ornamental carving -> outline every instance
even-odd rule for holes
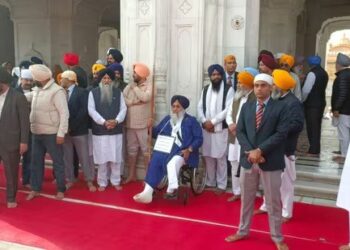
[[[241,15],[236,15],[236,17],[235,15],[231,21],[231,25],[233,29],[238,30],[243,29],[244,27],[244,17],[240,16]]]

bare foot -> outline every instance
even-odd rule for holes
[[[225,191],[225,190],[218,188],[215,190],[215,194],[218,195],[220,195],[224,193]]]
[[[241,197],[241,195],[234,195],[230,197],[226,200],[229,202],[233,202],[240,199]]]
[[[121,185],[114,185],[115,189],[118,191],[122,190],[123,189]]]
[[[282,217],[282,223],[286,223],[290,221],[291,220],[291,216],[290,218],[284,217]]]
[[[227,237],[225,239],[226,242],[235,242],[243,239],[247,237],[244,235],[240,235],[237,233],[230,235]]]
[[[34,199],[34,198],[39,196],[40,194],[40,193],[35,191],[31,191],[26,198],[26,200],[29,200],[27,201]]]
[[[276,243],[277,250],[289,250],[289,248],[286,243],[282,242],[278,242],[280,243]]]
[[[262,214],[266,214],[267,212],[267,211],[259,209],[255,210],[254,210],[253,214],[256,215]]]
[[[89,181],[87,185],[90,192],[95,192],[97,189],[95,185],[91,182],[90,183]]]
[[[339,250],[350,250],[350,244],[348,245],[343,245],[339,247]]]
[[[73,185],[73,182],[67,182],[65,186],[66,186],[66,190],[70,189]]]
[[[7,204],[7,208],[16,208],[17,207],[17,203],[15,202],[8,202]]]
[[[124,179],[123,184],[127,184],[133,182],[137,181],[136,180],[136,177],[132,176],[130,176],[125,180]]]
[[[23,187],[27,189],[31,189],[31,188],[30,184],[24,184]]]
[[[98,191],[103,192],[101,191],[105,191],[106,187],[104,187],[100,186],[99,188],[98,186]]]
[[[61,200],[64,198],[64,193],[62,192],[57,192],[56,197],[56,199]]]

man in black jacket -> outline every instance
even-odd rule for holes
[[[337,125],[338,130],[338,134],[340,142],[340,146],[341,156],[336,157],[332,159],[339,161],[344,161],[346,156],[349,145],[350,139],[350,68],[348,68],[350,65],[350,58],[342,53],[338,53],[336,61],[336,78],[333,84],[332,96],[331,99],[332,111],[334,119],[338,120]]]
[[[66,89],[67,93],[68,105],[70,115],[69,116],[69,125],[68,130],[63,147],[65,172],[67,182],[66,187],[70,188],[73,184],[75,180],[74,176],[73,159],[73,150],[75,147],[79,161],[81,164],[87,186],[91,192],[97,191],[93,183],[94,179],[94,165],[90,163],[88,152],[88,119],[89,119],[87,107],[88,97],[88,93],[86,90],[76,86],[77,78],[76,74],[72,71],[68,70],[62,73],[62,78],[61,83],[62,87]]]
[[[321,67],[321,58],[318,56],[312,56],[308,58],[308,63],[310,67],[310,70],[307,75],[304,83],[302,89],[302,99],[304,106],[306,125],[307,132],[310,146],[308,152],[308,156],[318,157],[320,153],[321,128],[323,115],[326,103],[325,93],[328,81],[328,75],[326,71]]]
[[[254,90],[257,100],[248,102],[243,105],[240,115],[237,127],[237,137],[241,147],[241,152],[240,163],[242,168],[241,177],[241,206],[240,223],[238,231],[234,234],[229,236],[225,239],[228,242],[234,242],[246,238],[249,234],[254,207],[254,203],[259,183],[261,177],[265,193],[266,203],[269,216],[270,234],[278,250],[285,250],[289,248],[283,241],[283,236],[281,231],[282,217],[282,211],[280,190],[281,184],[281,175],[285,165],[284,159],[285,147],[285,141],[288,131],[288,118],[284,103],[270,99],[270,95],[272,88],[273,80],[270,75],[263,73],[256,76],[254,80]]]

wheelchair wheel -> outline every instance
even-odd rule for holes
[[[205,187],[207,175],[206,167],[204,162],[196,168],[193,169],[193,171],[191,179],[191,188],[194,194],[198,194],[202,193]]]
[[[165,175],[158,185],[157,188],[158,190],[162,190],[166,187],[168,182],[167,175]]]

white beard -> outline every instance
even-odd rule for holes
[[[248,90],[240,89],[236,91],[234,97],[233,101],[235,101],[239,100],[244,96],[246,96],[249,92]]]
[[[185,113],[185,110],[181,111],[178,114],[174,113],[171,112],[171,116],[170,114],[172,124],[175,125],[179,122],[182,121],[183,118]]]
[[[101,90],[101,103],[106,103],[111,104],[113,95],[113,86],[112,84],[106,85],[100,82],[99,86]]]

